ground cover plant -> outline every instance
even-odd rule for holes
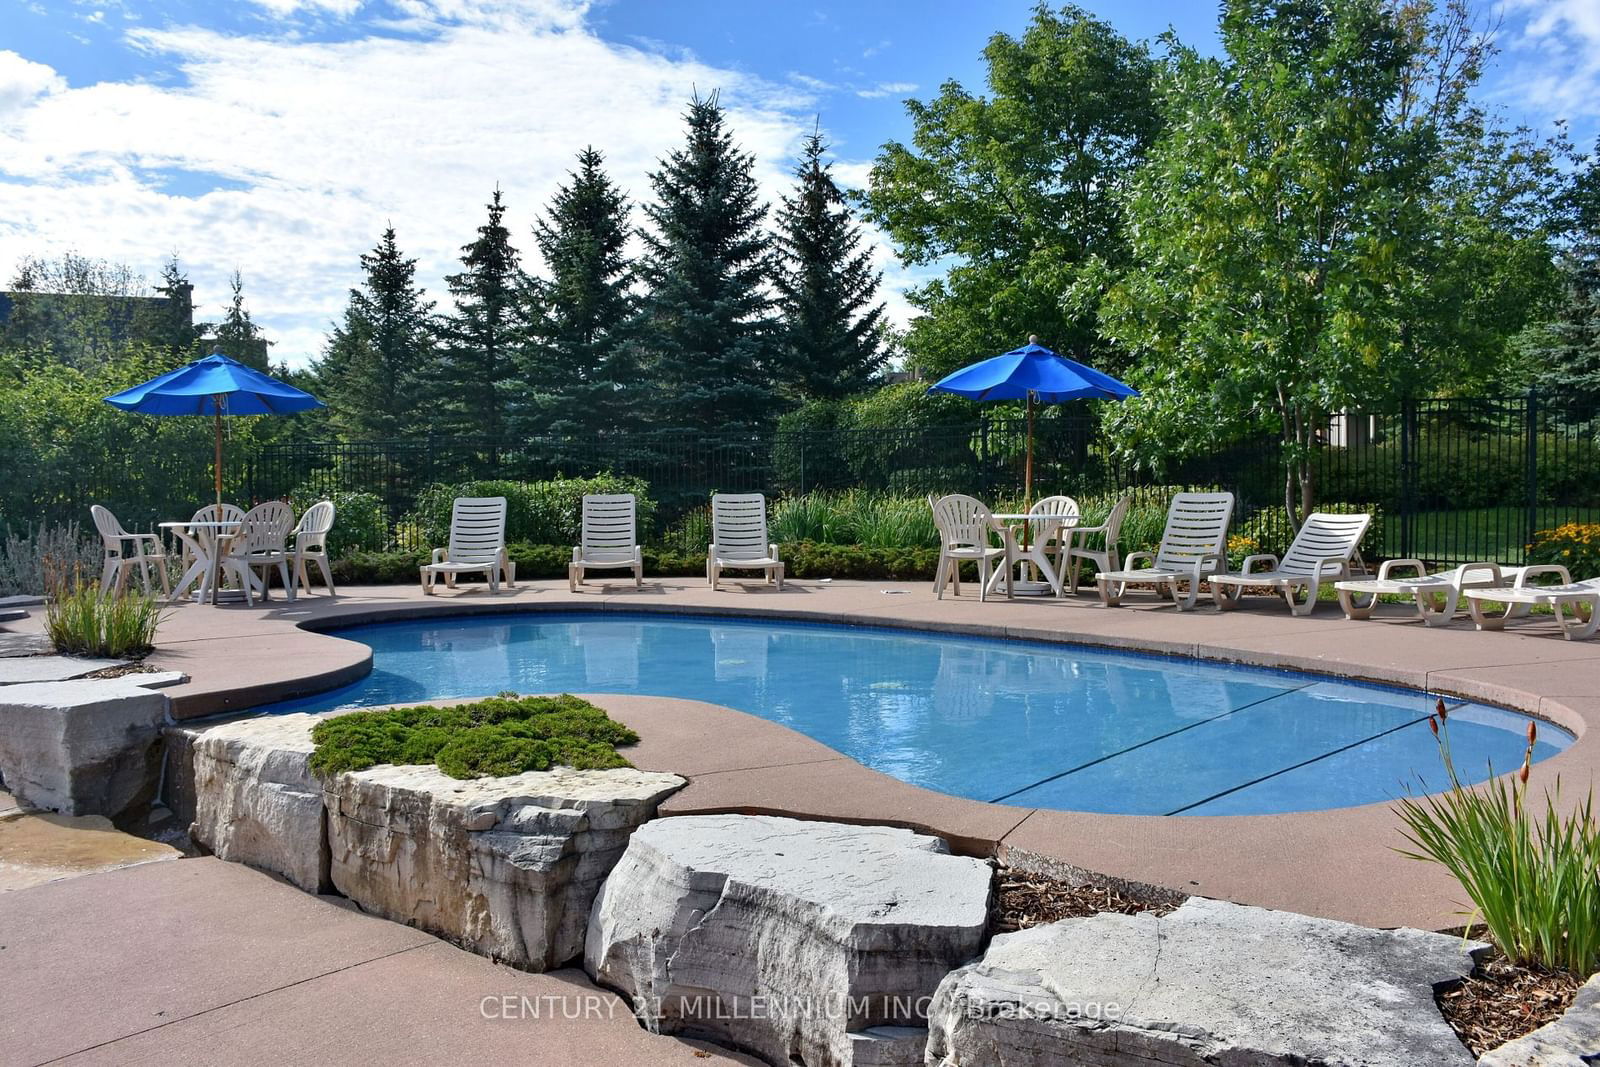
[[[639,741],[635,731],[610,719],[602,709],[569,694],[552,697],[522,697],[509,693],[477,702],[448,706],[424,706],[355,712],[321,721],[311,732],[316,748],[310,760],[311,770],[320,774],[362,770],[380,764],[418,765],[435,764],[444,774],[459,779],[506,776],[563,765],[579,769],[606,769],[632,766],[615,748]]]

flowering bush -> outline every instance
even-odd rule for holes
[[[1571,522],[1552,529],[1537,531],[1532,543],[1527,546],[1527,563],[1532,564],[1558,564],[1566,567],[1574,580],[1600,576],[1600,523],[1581,523]]]

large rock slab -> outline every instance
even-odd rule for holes
[[[1407,929],[1384,931],[1194,897],[1167,916],[1102,914],[998,936],[980,960],[953,972],[941,984],[931,1010],[927,1063],[944,1067],[1037,1067],[1072,1064],[1198,1067],[1202,1065],[1324,1064],[1369,1067],[1447,1067],[1475,1062],[1436,1009],[1433,987],[1469,974],[1477,945],[1453,937]]]
[[[901,829],[841,825],[762,816],[714,815],[667,818],[639,828],[597,900],[590,919],[584,962],[592,977],[631,996],[642,1019],[656,1029],[706,1037],[755,1052],[773,1063],[819,1065],[921,1063],[928,998],[946,972],[979,951],[984,934],[991,883],[990,867],[980,860],[949,855],[943,840]]]
[[[145,674],[117,678],[25,683],[0,687],[0,777],[18,798],[34,807],[72,815],[119,816],[150,802],[158,785],[160,730],[168,715],[169,697],[146,686],[165,683],[164,674]]]
[[[630,769],[578,771],[568,768],[467,781],[449,778],[431,766],[384,766],[336,776],[325,784],[332,885],[365,910],[424,929],[491,958],[537,971],[557,967],[580,956],[591,903],[636,827],[654,816],[660,801],[686,784],[681,776]]]
[[[27,657],[0,658],[0,685],[4,685],[71,680],[106,669],[123,665],[128,661],[113,659],[58,655],[42,655]]]
[[[1480,1067],[1589,1067],[1600,1062],[1600,974],[1588,980],[1579,990],[1572,1005],[1560,1018],[1519,1039],[1507,1043],[1485,1054],[1479,1061]]]
[[[326,892],[331,886],[322,783],[309,771],[308,762],[314,748],[310,731],[325,715],[292,714],[244,719],[207,728],[189,728],[188,756],[191,764],[194,817],[190,827],[191,839],[221,858],[277,873],[308,892]]]

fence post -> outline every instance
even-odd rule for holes
[[[1413,453],[1413,443],[1416,430],[1416,399],[1407,395],[1401,401],[1401,444],[1399,500],[1400,520],[1400,535],[1399,558],[1412,558],[1414,554],[1412,548],[1415,501],[1415,459]]]
[[[1526,535],[1523,539],[1523,562],[1525,562],[1526,546],[1533,542],[1537,527],[1539,426],[1538,421],[1538,393],[1536,388],[1530,388],[1527,393],[1526,412]]]
[[[798,434],[799,440],[799,491],[802,496],[806,491],[806,443],[809,436],[809,431],[803,430]]]

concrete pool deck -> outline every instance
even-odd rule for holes
[[[337,598],[319,596],[249,608],[179,605],[163,627],[154,666],[187,672],[192,681],[169,690],[179,719],[216,715],[353,681],[371,669],[366,645],[314,632],[315,627],[462,613],[586,610],[780,616],[793,619],[896,626],[1144,650],[1385,682],[1502,705],[1542,717],[1578,735],[1572,747],[1536,768],[1535,787],[1561,776],[1565,803],[1579,800],[1600,769],[1600,689],[1600,641],[1565,642],[1548,617],[1522,620],[1503,633],[1478,633],[1463,621],[1443,630],[1424,627],[1407,608],[1385,607],[1370,621],[1348,621],[1329,603],[1307,618],[1291,618],[1280,599],[1252,598],[1237,612],[1178,612],[1168,603],[1134,593],[1121,609],[1102,609],[1092,597],[983,602],[970,595],[938,601],[927,583],[790,581],[782,593],[756,582],[733,582],[717,593],[697,579],[662,579],[636,592],[630,582],[594,583],[573,595],[563,582],[532,582],[495,596],[476,585],[426,598],[416,586],[346,587]],[[989,804],[934,793],[889,778],[784,727],[729,709],[683,701],[607,695],[593,697],[645,737],[629,756],[639,767],[683,773],[691,784],[667,803],[664,813],[751,812],[909,826],[947,836],[961,851],[1005,856],[1034,865],[1069,867],[1181,891],[1377,926],[1409,925],[1437,929],[1459,925],[1461,891],[1443,870],[1398,856],[1398,821],[1387,805],[1270,816],[1113,816]]]

